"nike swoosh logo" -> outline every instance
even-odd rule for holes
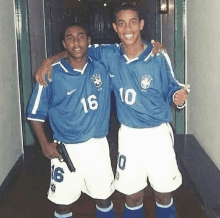
[[[67,91],[67,95],[70,95],[76,91],[76,89],[69,91]]]
[[[111,74],[110,73],[110,77],[115,77],[115,75]]]

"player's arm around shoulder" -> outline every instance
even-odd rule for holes
[[[55,55],[44,59],[44,60],[37,69],[35,73],[35,78],[36,82],[37,82],[42,85],[46,86],[47,84],[46,76],[47,77],[49,81],[51,78],[51,67],[54,63],[59,62],[61,58],[63,58],[67,56],[67,52],[65,51],[63,52],[61,52]]]
[[[166,52],[166,50],[165,46],[161,43],[157,41],[153,40],[151,40],[151,43],[153,47],[152,52],[152,56],[156,55],[160,55],[162,53]]]
[[[88,51],[88,56],[97,61],[101,63],[105,66],[106,69],[108,69],[111,63],[112,58],[115,52],[117,52],[119,49],[119,44],[104,44],[98,45],[100,44],[93,44],[95,45],[90,45]]]

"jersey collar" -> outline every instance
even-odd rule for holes
[[[60,61],[60,65],[66,73],[73,73],[73,74],[77,72],[77,75],[79,72],[82,76],[83,75],[88,64],[89,63],[93,60],[91,58],[87,56],[87,61],[82,70],[74,68],[70,65],[67,59],[68,58],[62,58]]]
[[[143,60],[145,59],[150,55],[152,48],[152,44],[147,42],[144,40],[142,40],[142,41],[146,48],[136,57],[132,59],[129,59],[124,52],[121,43],[120,45],[120,49],[121,55],[125,58],[126,62],[126,64],[128,64],[135,61],[141,59],[139,60]]]

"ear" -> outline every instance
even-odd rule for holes
[[[64,41],[64,39],[62,42],[65,49],[66,49],[66,45]]]
[[[88,46],[91,45],[91,37],[89,35],[87,41]]]
[[[115,31],[116,33],[117,31],[117,27],[115,23],[112,23],[113,27]]]
[[[144,26],[144,22],[143,18],[140,22],[140,30],[143,30]]]

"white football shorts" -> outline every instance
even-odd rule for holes
[[[162,193],[167,193],[176,190],[182,183],[182,177],[177,165],[176,158],[173,146],[174,143],[172,130],[169,124],[165,123],[157,127],[140,129],[132,128],[122,125],[119,131],[119,151],[115,181],[115,189],[127,195],[134,194],[144,189],[147,185],[147,177],[154,191]]]
[[[85,142],[77,144],[67,144],[66,147],[68,153],[77,172],[70,172],[65,162],[60,162],[58,158],[52,159],[51,162],[51,180],[50,187],[48,193],[48,199],[56,204],[67,205],[71,204],[77,200],[80,196],[82,191],[90,196],[95,199],[106,199],[113,193],[115,189],[114,182],[114,177],[111,165],[109,150],[109,146],[106,138],[96,139],[93,138]]]

